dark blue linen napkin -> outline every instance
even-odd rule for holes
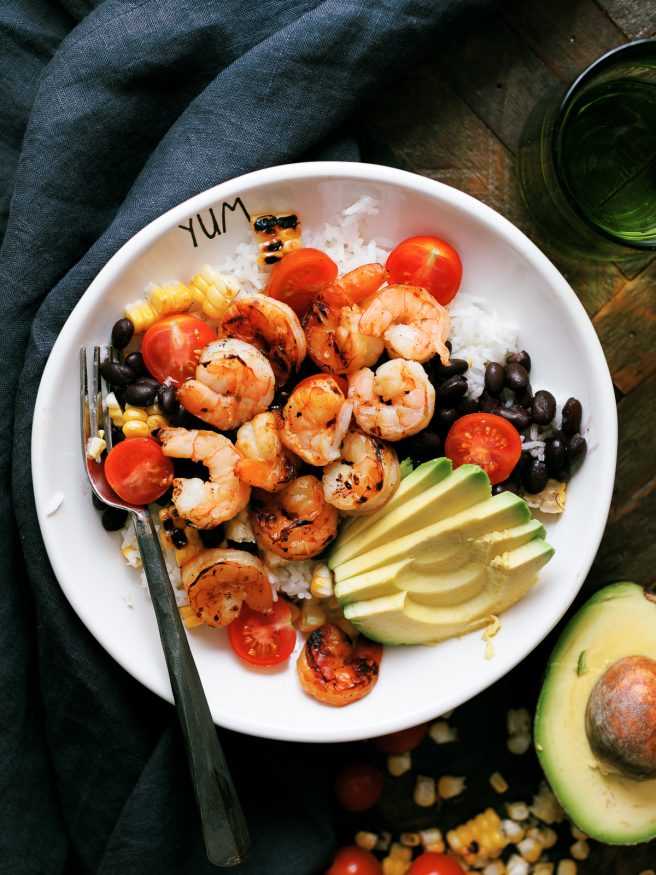
[[[0,236],[5,234],[0,255],[0,400],[0,516],[3,536],[0,659],[0,870],[11,875],[72,873],[194,875],[215,871],[207,864],[175,711],[132,679],[96,643],[66,601],[51,570],[37,524],[30,473],[30,440],[33,408],[42,369],[62,325],[94,276],[125,241],[160,213],[201,190],[251,170],[311,157],[358,160],[356,143],[344,133],[361,103],[493,4],[491,0],[274,0],[265,4],[233,0],[4,0],[0,7]],[[321,748],[263,741],[220,732],[253,835],[252,856],[239,872],[305,875],[322,872],[330,859],[334,838]]]

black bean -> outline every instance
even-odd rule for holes
[[[224,539],[223,525],[220,525],[212,529],[199,530],[199,534],[204,547],[209,548],[218,548]]]
[[[173,488],[172,486],[162,495],[153,502],[159,506],[164,506],[172,500]]]
[[[108,531],[118,531],[125,525],[127,518],[128,512],[124,509],[112,507],[108,507],[104,512],[102,516],[102,524],[104,529]]]
[[[481,412],[488,413],[492,413],[496,412],[499,405],[499,398],[490,395],[487,391],[483,391],[478,400],[479,402],[479,408]]]
[[[525,389],[529,384],[530,380],[528,372],[519,362],[511,362],[505,366],[505,383],[506,387],[515,392],[519,392]]]
[[[158,401],[160,408],[165,416],[171,416],[176,412],[179,405],[177,398],[175,386],[167,385],[160,387],[158,395]]]
[[[456,375],[446,380],[439,388],[437,394],[437,403],[441,406],[451,406],[463,396],[467,393],[468,385],[466,378],[461,375]]]
[[[441,455],[442,449],[442,441],[440,436],[435,431],[425,430],[419,434],[411,437],[399,442],[395,447],[398,453],[399,459],[410,458],[415,465],[435,458]]]
[[[511,475],[509,478],[502,482],[497,484],[492,487],[492,494],[495,495],[504,492],[511,492],[515,494],[519,494],[521,486],[518,478]]]
[[[171,540],[174,547],[178,549],[181,549],[187,545],[188,541],[185,531],[181,528],[177,529],[174,528],[171,534]]]
[[[531,457],[531,461],[527,464],[522,473],[522,483],[524,487],[529,494],[536,494],[542,491],[546,487],[548,479],[548,471],[545,463]]]
[[[562,411],[562,420],[561,427],[563,432],[568,435],[573,435],[580,431],[582,416],[582,404],[575,398],[571,397],[564,403]]]
[[[534,423],[542,425],[547,425],[553,420],[556,410],[556,400],[552,393],[546,390],[540,390],[534,395],[531,407],[531,417]]]
[[[523,407],[527,409],[530,408],[534,397],[530,383],[526,388],[515,394],[515,401]]]
[[[130,353],[124,357],[124,364],[131,368],[136,372],[138,376],[150,376],[150,374],[146,367],[141,353],[136,351]]]
[[[105,380],[113,387],[124,387],[133,383],[137,376],[136,372],[132,368],[114,361],[106,361],[100,366],[101,373]]]
[[[557,474],[563,467],[566,460],[566,446],[563,439],[558,436],[545,440],[544,457],[545,463],[550,474]]]
[[[456,408],[460,416],[468,415],[479,411],[479,403],[475,400],[467,397],[460,399],[456,407]]]
[[[128,345],[134,334],[134,324],[128,318],[121,318],[113,326],[111,334],[111,341],[113,346],[117,349],[123,349]]]
[[[139,379],[135,382],[127,387],[125,392],[126,402],[134,406],[143,407],[147,407],[153,404],[158,396],[159,388],[159,383],[152,378],[143,377]]]
[[[497,414],[512,424],[518,431],[522,431],[529,427],[530,423],[530,417],[527,411],[522,407],[518,405],[514,405],[511,407],[499,407],[496,411]]]
[[[111,431],[112,439],[112,446],[124,440],[125,436],[123,433],[122,429],[112,425]]]
[[[583,460],[587,451],[587,440],[577,433],[569,438],[566,449],[567,458],[570,463],[578,459]]]
[[[531,368],[531,359],[529,354],[524,349],[523,351],[512,354],[506,358],[506,363],[517,363],[524,367],[527,372],[530,372]]]
[[[173,412],[168,415],[169,421],[172,426],[181,427],[191,427],[194,418],[181,404],[177,403],[177,406]],[[203,423],[198,426],[203,429],[207,428],[207,423]]]
[[[91,494],[91,498],[93,506],[98,510],[103,511],[109,506],[104,502],[93,492]]]
[[[493,395],[499,395],[503,389],[505,380],[505,373],[503,365],[497,362],[491,362],[486,365],[484,381],[486,390]]]
[[[459,415],[457,409],[453,407],[449,407],[445,408],[441,408],[436,411],[433,421],[440,429],[447,430],[455,422]]]
[[[442,379],[446,379],[450,377],[464,374],[467,370],[469,366],[467,361],[463,359],[453,358],[448,365],[442,365],[441,362],[437,368],[437,376]]]

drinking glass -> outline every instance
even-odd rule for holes
[[[518,154],[518,176],[521,193],[527,208],[552,245],[569,252],[601,260],[614,260],[656,251],[656,39],[646,39],[625,44],[606,53],[583,71],[569,87],[562,86],[547,94],[536,106],[528,118],[521,136]]]

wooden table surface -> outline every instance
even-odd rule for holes
[[[396,82],[364,109],[362,128],[365,160],[394,165],[445,182],[478,198],[512,221],[543,249],[568,280],[591,317],[606,354],[617,396],[619,427],[618,463],[612,508],[600,550],[573,610],[592,592],[610,581],[631,580],[650,586],[656,578],[656,258],[640,256],[627,263],[596,263],[582,258],[572,259],[548,247],[520,199],[515,170],[515,157],[523,123],[534,104],[556,82],[568,83],[597,56],[627,41],[656,35],[656,0],[514,0],[446,46],[437,45],[431,59]],[[416,753],[411,776],[388,780],[381,804],[363,815],[336,814],[341,840],[350,840],[356,828],[389,829],[393,834],[437,823],[448,827],[499,801],[489,787],[486,776],[500,768],[512,786],[504,798],[530,798],[541,776],[533,753],[514,758],[505,748],[505,716],[507,707],[534,707],[544,666],[562,624],[524,663],[485,693],[456,711],[454,717],[462,742],[448,754],[427,741]],[[632,848],[612,848],[593,843],[591,857],[577,869],[581,875],[637,875],[648,867],[656,868],[656,842]],[[411,802],[415,774],[460,773],[469,775],[469,790],[457,804],[445,804],[439,813],[426,814]],[[362,746],[353,748],[354,758],[363,758]]]

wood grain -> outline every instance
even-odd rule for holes
[[[626,35],[630,39],[648,37],[656,34],[656,0],[598,0],[599,5]]]

